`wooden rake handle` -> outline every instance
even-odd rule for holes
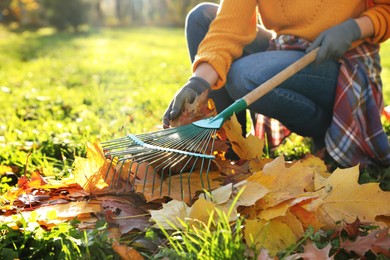
[[[253,90],[241,98],[246,101],[247,106],[248,106],[259,99],[266,94],[296,73],[314,61],[317,55],[319,48],[318,47],[290,65],[286,68]]]

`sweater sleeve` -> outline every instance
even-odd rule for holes
[[[386,41],[390,36],[390,0],[373,0],[373,6],[366,11],[361,15],[368,16],[372,20],[374,27],[374,36],[366,40],[371,43],[378,43]]]
[[[225,84],[227,74],[233,60],[239,58],[242,54],[244,46],[250,43],[256,37],[257,14],[256,10],[257,4],[257,0],[222,0],[216,18],[211,24],[208,33],[198,48],[198,52],[193,65],[193,70],[195,70],[200,63],[205,62],[209,63],[217,72],[219,76],[216,85],[211,88],[216,89],[220,88]]]

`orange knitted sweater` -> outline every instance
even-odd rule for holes
[[[233,60],[241,56],[243,47],[255,38],[258,18],[258,14],[261,21],[265,28],[273,31],[278,35],[286,34],[298,36],[311,41],[323,31],[350,18],[356,18],[360,16],[368,16],[372,21],[374,25],[374,37],[364,40],[374,43],[379,43],[384,41],[390,37],[390,0],[268,0],[222,0],[219,8],[217,17],[212,23],[208,33],[198,48],[198,54],[193,65],[193,71],[201,62],[207,62],[217,71],[219,78],[216,84],[213,88],[221,88],[225,83],[227,73]]]

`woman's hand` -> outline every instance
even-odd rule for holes
[[[361,30],[359,26],[355,20],[352,18],[340,24],[330,28],[324,31],[313,41],[311,45],[306,51],[308,52],[314,49],[320,45],[320,48],[315,61],[316,63],[320,63],[331,58],[336,60],[342,57],[347,50],[351,47],[353,42],[359,40],[361,37]]]
[[[210,85],[207,81],[202,78],[198,76],[192,76],[189,80],[175,95],[170,104],[166,110],[163,116],[163,127],[167,129],[170,125],[170,120],[174,120],[174,119],[178,118],[182,111],[183,107],[186,102],[191,103],[195,100],[195,98],[205,91],[210,89]]]

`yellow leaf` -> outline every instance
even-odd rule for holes
[[[76,182],[88,192],[95,192],[100,191],[105,189],[109,186],[105,181],[106,174],[110,168],[110,173],[109,175],[113,174],[113,169],[110,165],[110,161],[105,158],[101,147],[99,143],[89,144],[88,142],[87,147],[87,158],[76,157],[74,164],[74,174]]]
[[[199,221],[205,223],[203,224],[207,224],[208,220],[215,210],[216,209],[215,204],[209,201],[208,201],[201,197],[193,204],[189,211],[189,218],[191,221],[190,226],[191,224],[191,226],[195,224]],[[214,216],[217,217],[216,213]]]
[[[255,246],[258,251],[262,248],[267,249],[271,256],[275,256],[280,250],[285,249],[291,245],[297,242],[298,238],[287,224],[277,220],[273,220],[267,221],[259,219],[255,220],[247,220],[244,233],[246,242],[249,247]]]
[[[227,202],[230,198],[232,194],[233,190],[233,184],[231,183],[228,184],[223,186],[221,186],[211,191],[211,198],[208,194],[204,194],[200,195],[200,197],[204,196],[207,200],[211,201],[216,204],[222,204]]]
[[[300,196],[302,193],[306,192],[307,187],[313,186],[313,169],[304,165],[300,162],[297,162],[288,167],[287,168],[283,156],[280,156],[270,163],[264,166],[262,173],[269,176],[275,176],[275,180],[266,187],[271,191],[263,199],[264,201],[263,208],[266,208],[274,206],[286,200]]]
[[[359,166],[355,166],[347,169],[336,169],[333,173],[327,180],[323,189],[322,189],[315,193],[323,200],[317,200],[318,206],[317,212],[318,218],[322,223],[326,224],[326,227],[331,228],[335,227],[335,223],[338,221],[344,221],[351,223],[355,221],[357,217],[363,222],[376,223],[376,216],[390,216],[390,210],[389,206],[390,198],[390,192],[382,191],[379,187],[379,183],[368,183],[360,185],[358,182],[359,172]]]
[[[248,135],[245,139],[242,135],[242,131],[241,126],[238,121],[235,115],[233,115],[230,120],[228,120],[224,123],[223,128],[227,137],[232,145],[234,151],[241,159],[245,160],[249,160],[257,158],[261,158],[263,154],[263,150],[264,142],[263,140],[253,135]]]
[[[277,217],[284,216],[286,215],[286,213],[290,206],[288,203],[284,202],[281,203],[275,206],[262,210],[258,215],[259,218],[266,220],[270,220]]]
[[[237,201],[235,206],[251,206],[253,205],[260,199],[270,192],[266,187],[256,182],[242,181],[234,186],[234,187],[237,191],[235,192],[237,193],[242,189],[244,189]]]
[[[286,213],[286,215],[275,218],[275,220],[281,221],[283,223],[287,224],[291,229],[294,234],[299,238],[303,236],[305,232],[301,221],[293,214],[292,214],[289,209]]]
[[[164,228],[166,230],[171,230],[177,228],[182,230],[183,227],[181,222],[185,220],[189,214],[190,209],[185,202],[176,200],[172,200],[166,204],[162,204],[163,208],[159,210],[149,210],[151,216],[150,220],[156,222],[155,228],[156,227]]]

